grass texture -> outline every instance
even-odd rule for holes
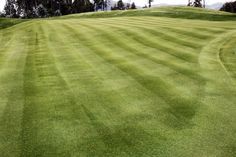
[[[226,13],[207,10],[187,8],[171,8],[166,7],[157,9],[133,11],[72,15],[54,19],[22,21],[12,22],[1,18],[0,42],[0,157],[149,157],[153,156],[166,157],[231,157],[236,156],[236,30],[235,15]]]

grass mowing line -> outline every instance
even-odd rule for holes
[[[1,148],[0,149],[1,155],[6,156],[19,156],[21,149],[21,141],[20,137],[21,127],[22,114],[24,101],[23,90],[23,78],[22,73],[24,69],[25,52],[26,48],[24,44],[26,40],[19,40],[24,33],[22,30],[18,30],[11,44],[7,50],[6,54],[8,60],[2,68],[2,73],[5,74],[0,76],[0,82],[1,86],[0,93],[0,99],[2,100],[6,99],[6,102],[1,102],[1,108],[4,104],[4,108],[3,111],[0,115],[1,116],[0,125],[0,144]]]
[[[110,128],[106,126],[101,122],[100,122],[96,116],[93,115],[95,114],[90,111],[92,109],[89,109],[85,106],[82,104],[82,107],[86,115],[90,120],[90,124],[92,124],[92,125],[98,134],[100,136],[97,138],[101,138],[101,139],[105,145],[107,150],[108,149],[110,148],[106,146],[110,145],[109,144],[110,140],[114,140],[112,136],[112,130],[110,130]],[[63,37],[58,37],[56,38],[60,39]],[[90,83],[88,82],[87,84],[90,84],[91,82]],[[93,72],[97,73],[96,71]],[[97,94],[101,95],[98,93],[97,93]],[[59,50],[54,50],[57,51]],[[92,81],[94,80],[89,80]],[[68,53],[70,53],[69,51]],[[94,84],[93,82],[92,84]],[[96,90],[95,88],[94,90]],[[87,105],[89,105],[88,103]]]
[[[88,80],[92,82],[88,82],[87,83],[88,79],[83,81],[87,81],[83,83],[86,84],[99,84],[104,80],[106,79],[103,75],[101,71],[102,70],[97,69],[90,63],[89,62],[81,53],[82,52],[77,52],[78,51],[75,47],[74,49],[75,46],[72,46],[74,54],[73,52],[72,55],[74,57],[69,57],[71,53],[71,52],[67,50],[68,49],[62,47],[63,50],[69,54],[65,56],[64,54],[63,58],[64,59],[65,59],[64,57],[68,57],[68,60],[74,61],[76,64],[77,60],[77,59],[82,61],[79,62],[84,62],[83,65],[85,65],[87,71],[88,70],[92,70],[93,75],[98,77],[99,78]],[[61,42],[58,39],[63,39],[63,38],[60,34],[55,36],[57,37],[53,40],[57,39],[55,42]],[[51,51],[55,52],[59,51],[60,52],[58,48],[55,47],[51,49],[53,50]],[[73,68],[77,69],[80,68],[79,65],[75,64],[74,66],[73,64]],[[54,32],[55,31],[49,23],[49,27],[52,32]],[[100,95],[101,93],[101,91],[96,91],[96,89],[92,89],[97,92],[96,95]],[[60,60],[59,54],[56,54],[59,56],[57,57],[60,61],[57,62],[63,63],[63,60]],[[67,75],[69,74],[64,74],[64,77],[67,77],[66,80],[70,80]],[[65,68],[66,64],[65,66],[61,66],[62,71],[66,71],[65,72],[67,71],[62,68]],[[118,108],[114,109],[115,108],[110,109],[115,111],[119,109]],[[70,81],[66,81],[68,82],[69,85],[70,83]],[[66,44],[71,44],[67,42],[66,42]],[[62,29],[61,32],[64,32]],[[116,102],[112,102],[110,103],[114,103]],[[80,48],[82,47],[80,46],[79,46]],[[78,55],[73,55],[76,54]],[[108,101],[110,100],[105,100]],[[75,53],[76,51],[77,53]],[[55,53],[54,55],[56,55]],[[62,53],[61,55],[63,55]],[[76,61],[75,59],[76,57]],[[102,98],[102,95],[101,96]]]
[[[235,135],[235,129],[236,131],[235,125],[236,119],[234,115],[235,109],[235,87],[230,80],[231,79],[225,72],[218,59],[218,55],[219,51],[226,40],[227,41],[236,31],[229,31],[225,33],[220,35],[209,43],[206,47],[203,48],[201,54],[200,52],[199,60],[202,70],[202,75],[207,79],[205,87],[204,97],[202,99],[203,103],[207,105],[209,110],[208,115],[208,121],[206,121],[205,127],[201,137],[200,143],[208,137],[208,142],[204,142],[204,145],[209,145],[208,150],[211,154],[214,149],[215,145],[224,151],[216,151],[224,156],[233,156],[235,153],[235,140],[232,140]],[[220,141],[216,144],[217,145],[213,144],[215,141]],[[227,130],[229,131],[228,133],[224,132]],[[222,141],[222,136],[224,138]],[[216,121],[213,123],[211,122]]]
[[[140,43],[148,47],[155,48],[153,49],[158,49],[167,53],[183,60],[184,61],[193,63],[196,61],[192,58],[192,56],[186,52],[181,51],[179,50],[177,54],[172,52],[176,52],[176,50],[172,47],[168,45],[158,44],[160,43],[154,42],[155,41],[148,39],[151,37],[147,37],[144,32],[141,35],[140,31],[138,35],[137,36],[137,32],[132,30],[127,31],[126,29],[121,30],[127,35],[133,37],[132,39],[135,40]],[[119,29],[117,26],[113,26],[116,27]]]
[[[46,157],[53,153],[55,155],[66,154],[70,151],[77,148],[70,147],[70,150],[60,149],[62,144],[65,146],[75,143],[75,140],[72,136],[74,132],[73,130],[78,124],[77,118],[81,116],[75,113],[78,109],[76,103],[71,96],[65,83],[56,69],[53,58],[47,51],[48,49],[45,43],[42,27],[38,22],[33,29],[36,32],[32,34],[32,39],[29,44],[28,55],[26,64],[24,89],[25,89],[25,102],[24,115],[22,137],[22,143],[23,147],[22,156],[31,156],[33,153],[37,155],[44,154]],[[71,121],[70,119],[75,119]]]
[[[217,58],[219,61],[219,62],[224,70],[225,72],[229,77],[232,82],[232,83],[236,88],[236,84],[235,80],[230,73],[230,72],[227,68],[227,67],[224,63],[223,59],[222,58],[222,47],[225,47],[223,46],[230,44],[227,42],[230,42],[230,40],[232,41],[232,38],[234,38],[234,36],[236,33],[235,34],[236,31],[233,31],[230,37],[231,39],[230,39],[225,40],[218,52]]]
[[[231,84],[232,83],[234,82],[227,70],[223,64],[220,59],[220,50],[223,45],[225,42],[225,41],[229,40],[230,36],[236,31],[230,31],[228,32],[223,34],[219,36],[215,39],[211,41],[208,45],[203,48],[200,54],[199,58],[199,62],[202,68],[206,68],[207,67],[208,69],[211,68],[210,64],[213,65],[217,63],[219,63],[224,72],[225,72],[230,80]],[[231,86],[229,82],[226,81],[225,83],[229,85],[229,88]],[[215,50],[217,51],[215,52],[212,51]],[[212,56],[215,54],[217,56]],[[215,47],[213,48],[213,46],[217,46]],[[211,50],[209,49],[213,49],[213,50]],[[208,54],[205,53],[208,52]]]
[[[236,50],[234,44],[235,46],[235,41],[233,40],[235,36],[236,35],[232,35],[231,39],[230,39],[226,42],[225,43],[220,50],[220,54],[219,55],[220,59],[225,67],[229,74],[230,75],[235,79],[236,77],[235,69],[235,65],[234,64],[236,59],[235,58]]]
[[[11,52],[9,50],[11,46],[9,45],[13,44],[13,43],[15,36],[16,35],[12,35],[12,36],[9,41],[8,41],[4,44],[3,45],[0,49],[0,52],[3,52],[1,53],[0,54],[0,70],[1,72],[3,68],[1,68],[5,66],[5,63],[6,65],[8,61],[7,56],[9,55],[7,54]],[[3,53],[5,50],[7,53]],[[3,43],[5,42],[0,42]]]
[[[139,33],[138,36],[136,31],[131,31],[123,30],[123,32],[129,36],[132,36],[135,41],[138,42],[148,47],[149,47],[153,48],[158,49],[174,56],[181,59],[186,62],[195,63],[195,59],[193,59],[197,56],[193,56],[193,55],[183,51],[174,49],[173,47],[169,45],[164,45],[166,44],[162,43],[155,42],[145,35],[145,33]]]
[[[163,41],[161,42],[166,44],[164,45],[177,45],[174,47],[179,47],[179,49],[184,49],[184,52],[188,54],[193,54],[194,56],[197,52],[197,49],[203,46],[204,45],[204,41],[190,36],[183,36],[182,34],[174,32],[169,31],[162,28],[146,28],[143,26],[138,26],[134,25],[136,26],[130,26],[130,29],[134,28],[137,30],[142,30],[142,32],[150,36],[151,36],[155,37],[157,41]],[[114,27],[118,30],[124,30],[127,28],[125,27]],[[124,35],[126,35],[124,31],[124,33],[122,31],[118,31],[119,33],[123,33]]]
[[[89,28],[98,32],[102,32],[103,35],[107,37],[103,39],[107,40],[103,42],[105,43],[109,41],[113,41],[116,45],[122,45],[122,49],[126,50],[128,52],[126,53],[131,52],[140,57],[145,58],[158,64],[160,64],[169,68],[171,68],[170,69],[182,74],[186,77],[190,78],[197,81],[204,82],[200,75],[196,74],[196,73],[191,71],[186,68],[182,67],[178,67],[178,65],[172,63],[168,63],[164,61],[157,58],[155,58],[151,55],[150,54],[146,54],[137,49],[134,48],[129,46],[124,40],[124,42],[121,40],[117,40],[121,38],[121,36],[117,36],[119,35],[117,33],[115,37],[111,35],[110,34],[110,33],[103,31],[104,29],[104,27],[100,28],[89,25],[84,24],[80,24],[81,27],[81,25],[88,28]],[[128,38],[128,37],[129,36],[125,37]],[[126,35],[122,36],[123,37]]]
[[[200,33],[193,32],[189,30],[185,29],[184,30],[176,27],[162,27],[165,29],[169,31],[179,33],[184,35],[189,36],[195,37],[201,40],[205,40],[213,38],[211,37],[213,36],[209,36],[202,34],[198,34]]]
[[[137,26],[138,27],[141,29],[145,30],[145,32],[148,32],[151,36],[151,34],[159,37],[160,38],[164,38],[162,39],[168,40],[174,43],[178,43],[176,44],[184,46],[188,48],[190,48],[188,49],[195,51],[193,50],[197,51],[194,49],[197,49],[202,46],[202,45],[198,43],[194,43],[194,41],[186,40],[183,38],[182,38],[179,36],[172,34],[173,33],[162,29],[160,30],[162,31],[157,31],[161,29],[159,27],[158,30],[148,28]],[[166,33],[163,33],[164,32]]]
[[[223,35],[216,38],[223,38],[214,42],[215,35],[211,27],[218,29],[225,28],[225,32],[233,29],[234,22],[208,22],[188,20],[171,20],[170,18],[162,25],[159,18],[147,18],[154,23],[160,22],[160,26],[152,26],[147,23],[132,20],[131,23],[120,24],[128,33],[132,27],[138,27],[135,32],[141,31],[146,36],[151,35],[152,40],[156,40],[155,36],[163,34],[161,41],[170,40],[174,43],[174,38],[165,37],[165,27],[186,31],[181,27],[189,23],[187,31],[191,32],[198,28],[206,28],[210,38],[201,39],[182,34],[186,38],[202,44],[199,48],[205,46],[199,57],[199,63],[185,62],[181,59],[163,52],[155,48],[144,45],[123,32],[111,33],[120,30],[114,26],[131,18],[124,17],[124,20],[120,18],[104,19],[84,19],[78,22],[71,19],[64,24],[65,20],[32,20],[32,28],[26,27],[27,23],[11,28],[3,30],[5,35],[7,31],[16,34],[11,44],[5,47],[2,54],[7,54],[9,63],[4,66],[0,78],[0,117],[4,116],[3,120],[0,120],[0,130],[5,130],[0,135],[0,153],[4,156],[115,156],[222,156],[235,156],[235,133],[236,129],[235,106],[235,89],[217,59],[216,53],[218,49],[222,50],[220,54],[222,63],[231,73],[234,66],[234,60],[226,60],[226,57],[234,57],[233,51],[228,50],[234,47],[233,36],[230,45],[221,45],[223,40],[228,38]],[[25,94],[25,105],[22,128],[17,124],[20,120],[20,105],[16,104],[21,97],[20,93]],[[192,70],[191,74],[182,75],[174,70],[175,68],[180,71],[183,69]],[[22,131],[22,144],[20,140],[17,134]],[[4,112],[2,108],[8,103],[9,105]],[[191,80],[192,75],[197,77],[196,81]],[[24,36],[23,40],[17,40],[19,36]],[[174,35],[179,33],[170,31],[169,33]],[[107,20],[111,27],[105,25]],[[24,73],[24,78],[18,74]],[[161,30],[154,30],[161,26]],[[26,52],[28,56],[25,63]],[[162,18],[163,24],[166,18]]]
[[[101,71],[99,70],[96,68],[98,70],[93,71],[95,72],[92,72],[99,76],[101,75],[102,79],[104,80],[107,78],[103,78],[105,77],[97,72]],[[70,35],[74,38],[75,42],[77,37],[78,38],[76,34],[72,34]],[[86,59],[85,60],[89,61],[94,59],[90,58],[88,59],[90,60]],[[82,48],[80,47],[84,45],[81,45],[81,42],[78,46],[80,48]],[[100,64],[100,62],[96,64],[98,64],[98,65],[103,64],[105,64],[101,62]],[[86,53],[88,53],[89,50],[86,49]],[[68,26],[62,26],[66,28]],[[66,32],[68,32],[68,30],[63,31]],[[121,77],[125,77],[123,75],[123,73]],[[96,56],[94,53],[93,56]],[[75,45],[72,46],[75,47]],[[96,61],[92,61],[95,62],[96,63]],[[106,67],[108,66],[107,64]],[[142,91],[144,90],[143,88]],[[68,29],[70,29],[69,27]],[[127,79],[129,79],[128,77]],[[86,47],[87,49],[87,46]],[[97,73],[99,74],[96,74]],[[117,78],[117,75],[116,76]]]
[[[192,79],[199,83],[203,83],[204,81],[205,80],[201,79],[200,75],[198,79],[197,73],[196,75],[194,74],[196,77],[189,77],[186,75],[185,75],[187,79],[188,78]],[[184,70],[178,70],[176,71],[176,67],[175,67],[170,70],[173,70],[177,72],[183,74],[185,73],[186,74],[186,71]],[[141,57],[143,58],[143,55],[141,55],[141,56],[136,53],[138,52],[131,52],[134,53],[140,57]],[[90,28],[93,30],[97,30],[97,32],[98,32],[102,31],[94,28]],[[157,63],[157,60],[154,61],[152,58],[151,56],[150,61],[152,61]],[[105,40],[104,42],[104,39],[99,39],[103,41],[103,43],[104,43],[108,42]],[[117,44],[115,45],[125,45],[123,44],[115,43]],[[114,40],[110,39],[108,40],[115,42]],[[89,26],[84,26],[87,28],[89,28]],[[128,54],[130,52],[126,50]],[[116,40],[120,38],[118,37],[117,37]],[[122,50],[123,48],[125,46],[122,46]],[[115,46],[110,46],[113,47]],[[92,34],[94,34],[93,32]],[[145,58],[146,58],[145,56],[144,59]],[[191,92],[193,92],[192,90]],[[107,36],[106,37],[107,39]],[[168,72],[168,69],[167,70]],[[188,92],[189,94],[189,91]]]
[[[75,101],[72,93],[63,85],[64,83],[57,79],[59,84],[58,85],[56,80],[52,82],[50,80],[57,76],[57,74],[50,75],[50,71],[57,71],[52,69],[55,68],[56,60],[54,60],[49,47],[47,45],[47,37],[44,37],[45,29],[46,25],[39,24],[41,30],[39,31],[41,35],[38,36],[40,37],[39,44],[41,49],[38,54],[34,54],[33,60],[39,58],[44,62],[36,65],[44,67],[44,69],[40,69],[36,71],[36,74],[39,73],[41,77],[46,78],[38,81],[46,85],[41,84],[38,88],[48,94],[48,96],[52,97],[49,102],[46,99],[44,103],[51,105],[49,107],[45,106],[39,107],[43,111],[38,111],[43,117],[35,118],[35,120],[40,119],[43,120],[38,120],[39,124],[42,128],[37,129],[41,134],[42,139],[38,139],[38,143],[33,143],[34,146],[39,148],[36,150],[32,149],[26,150],[24,155],[28,155],[31,154],[27,151],[31,150],[36,153],[40,154],[42,151],[45,154],[50,154],[54,152],[56,154],[68,154],[68,152],[73,152],[73,150],[79,150],[82,152],[88,152],[90,145],[87,145],[86,144],[86,140],[89,140],[89,135],[86,135],[86,133],[91,132],[92,127],[89,126],[90,124],[87,117],[84,113],[81,104],[76,103],[86,103],[77,99]],[[97,138],[95,138],[91,145],[93,144],[97,146],[104,145],[100,142],[96,142]],[[43,123],[44,119],[48,123],[52,124],[53,126],[45,128]],[[44,137],[48,139],[47,145],[42,145]],[[47,114],[44,116],[44,109],[41,107],[48,108]],[[43,100],[41,95],[44,94],[39,92],[35,93],[40,96],[42,101]],[[96,137],[97,135],[92,132],[91,137]],[[48,87],[47,86],[51,87],[50,93],[47,92]],[[40,105],[42,103],[36,101],[36,104]],[[27,142],[25,143],[30,144],[30,138]],[[52,112],[55,105],[55,113]],[[54,97],[54,90],[57,94]],[[50,60],[53,60],[53,64],[51,64]],[[84,147],[78,147],[78,145],[82,146],[85,145]],[[50,53],[46,55],[48,50]],[[51,82],[48,83],[47,79]],[[86,95],[80,95],[86,97]],[[41,50],[46,49],[47,50]],[[43,61],[46,60],[46,62]]]
[[[108,39],[110,40],[114,42],[112,39]],[[106,41],[103,41],[103,43],[106,43]],[[115,41],[117,39],[116,37]],[[85,26],[88,27],[90,26]],[[118,45],[120,45],[119,43]],[[93,29],[94,29],[94,28],[93,27]],[[99,31],[100,33],[100,30]],[[98,31],[97,30],[97,32],[98,32]],[[116,43],[116,45],[117,45],[117,44]],[[202,81],[202,80],[201,79],[201,81]]]
[[[191,54],[191,53],[195,50],[188,46],[186,46],[183,44],[183,40],[180,39],[174,36],[167,35],[166,32],[169,32],[162,29],[162,31],[159,31],[154,28],[153,29],[147,28],[148,27],[147,24],[145,28],[145,26],[140,26],[124,23],[126,24],[118,25],[114,25],[112,22],[110,23],[105,22],[99,25],[100,26],[104,26],[104,29],[116,28],[116,31],[120,33],[122,31],[129,31],[134,29],[134,30],[138,32],[142,32],[144,34],[149,36],[150,37],[154,37],[156,38],[152,40],[155,41],[157,41],[163,43],[165,43],[165,45],[175,45],[175,47],[179,47],[179,49],[183,48],[185,52],[186,51]],[[200,45],[196,44],[195,45],[188,40],[188,44],[186,45],[190,45],[190,44],[196,46],[193,48],[197,48],[195,47]],[[123,33],[124,35],[128,37],[126,33]],[[163,33],[164,32],[166,33]],[[186,41],[185,42],[186,44]]]
[[[131,144],[128,139],[130,137],[125,137],[128,135],[124,135],[123,130],[120,129],[127,126],[127,124],[123,124],[123,126],[119,126],[117,129],[116,125],[114,130],[114,128],[112,128],[112,130],[111,131],[108,127],[101,123],[91,110],[84,106],[84,109],[89,117],[90,117],[92,123],[100,136],[104,142],[106,146],[106,149],[110,151],[111,147],[114,149],[128,149],[124,147],[128,147],[131,150],[138,152],[140,152],[140,149],[142,148],[135,148],[137,147],[135,143],[131,142]],[[134,128],[136,131],[136,127],[139,127],[134,124],[131,125],[134,127],[130,128],[123,128],[125,129],[129,129],[130,133],[132,133]],[[120,148],[121,147],[116,144],[118,143],[122,143],[123,146]],[[112,147],[114,146],[109,145],[112,143],[114,143],[115,148]],[[62,41],[59,39],[61,39],[60,37],[56,37],[57,40]],[[118,130],[122,131],[122,132],[118,134],[117,130]],[[120,137],[118,138],[115,136],[119,135]],[[138,139],[141,137],[135,137]],[[65,31],[63,32],[68,32],[69,31]],[[54,32],[52,31],[50,30],[50,32]],[[100,70],[98,69],[96,70],[98,71]],[[136,133],[134,132],[134,134],[138,134]],[[97,93],[100,95],[102,94]],[[109,126],[112,127],[115,127],[113,126]],[[51,25],[50,28],[52,28]],[[96,90],[96,89],[97,88],[93,89]],[[96,100],[99,101],[99,99]],[[142,128],[138,129],[141,130],[141,129]],[[119,151],[122,152],[122,150]],[[128,150],[126,150],[127,153]],[[59,50],[54,50],[57,51]],[[97,73],[96,71],[94,72]],[[133,145],[132,147],[130,146]],[[62,32],[64,31],[60,31]],[[69,51],[68,53],[70,53]],[[83,58],[82,60],[84,60]],[[114,101],[113,103],[115,103]],[[127,121],[126,119],[125,121]],[[116,133],[113,133],[114,132]],[[119,139],[121,140],[118,140]],[[110,147],[107,147],[108,146]]]
[[[147,28],[152,27],[156,28],[157,27],[172,27],[181,28],[185,25],[185,29],[198,30],[202,30],[200,31],[193,31],[193,33],[199,33],[202,35],[206,35],[206,34],[211,36],[214,33],[220,33],[223,31],[225,31],[231,29],[231,30],[234,29],[234,25],[231,24],[233,23],[217,23],[202,21],[191,21],[191,23],[187,20],[176,20],[176,21],[173,19],[167,20],[166,18],[162,19],[164,18],[157,19],[159,18],[155,18],[152,20],[150,20],[150,17],[146,17],[142,19],[140,17],[135,19],[131,17],[128,17],[124,18],[120,18],[102,19],[102,18],[97,20],[97,21],[99,24],[106,23],[111,23],[119,25],[120,23],[125,24],[129,24],[134,25],[143,26]],[[203,30],[201,29],[204,28],[209,28],[205,30]],[[228,24],[230,27],[225,28]],[[93,20],[86,20],[88,22]],[[116,21],[120,21],[119,23]],[[219,26],[223,25],[222,26],[222,27]],[[174,26],[173,24],[174,22]]]
[[[144,74],[140,74],[140,70],[135,67],[134,67],[128,63],[124,60],[120,58],[120,59],[116,57],[112,57],[107,50],[99,50],[99,48],[94,45],[89,45],[92,50],[97,54],[106,60],[110,63],[126,73],[131,76],[137,81],[145,87],[163,99],[169,106],[167,107],[169,107],[166,112],[169,112],[169,118],[171,119],[168,119],[166,125],[169,125],[170,127],[182,129],[182,127],[184,128],[188,126],[191,127],[191,119],[195,117],[194,116],[197,111],[197,109],[200,105],[197,99],[193,99],[189,100],[180,96],[176,96],[178,92],[173,89],[167,84],[159,78],[158,77],[154,77],[148,76]],[[78,35],[78,39],[80,36],[82,35]],[[164,96],[169,95],[166,97]],[[83,41],[85,40],[84,38]]]
[[[173,31],[176,33],[183,34],[183,35],[187,35],[189,37],[195,37],[199,39],[206,40],[208,38],[212,38],[210,37],[214,34],[205,35],[205,33],[191,31],[193,30],[192,28],[194,25],[191,27],[184,30],[182,30],[183,24],[179,25],[181,26],[175,26],[177,25],[172,26],[173,30],[177,29],[178,30],[180,31]],[[148,25],[145,21],[145,25],[143,22],[141,23],[140,24],[137,20],[137,22],[131,23],[127,19],[121,24],[124,25],[129,25],[129,23],[130,23],[132,27],[132,24],[137,25],[137,24],[140,25],[144,25],[147,27],[152,27],[157,28],[153,26],[155,26],[163,28],[169,28],[171,24],[172,23],[166,24],[168,25],[163,25],[161,20],[160,22],[161,24],[156,25],[152,26],[153,24],[154,23],[157,23],[157,21],[153,22],[152,24]],[[109,20],[111,21],[100,19],[97,22],[100,24],[98,25],[105,24],[109,24],[114,25],[118,27],[120,24],[121,23],[116,23],[116,21],[114,20]],[[86,23],[91,23],[91,20],[86,20]],[[172,30],[168,29],[166,30],[170,31]],[[186,33],[186,30],[190,30],[188,31]],[[183,33],[180,32],[182,31]],[[119,20],[121,20],[120,18]]]
[[[164,7],[160,8],[150,9],[137,10],[125,11],[114,11],[110,13],[109,12],[91,13],[87,13],[79,15],[71,15],[63,17],[61,17],[61,19],[80,18],[102,18],[121,17],[128,17],[126,16],[133,17],[141,16],[146,17],[158,17],[173,18],[188,19],[192,19],[192,20],[196,19],[205,20],[210,21],[208,20],[215,21],[226,21],[231,20],[229,21],[235,20],[235,15],[233,14],[223,14],[218,12],[214,12],[208,13],[210,12],[205,12],[205,10],[201,10],[197,11],[192,10],[187,11],[185,10],[189,8],[180,7],[178,8],[174,7],[171,9]],[[180,9],[179,8],[181,8],[181,9],[177,11],[176,9]]]

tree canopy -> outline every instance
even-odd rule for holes
[[[205,7],[205,0],[188,0],[188,6],[199,7]]]
[[[228,2],[224,4],[220,10],[223,11],[234,13],[236,13],[236,1],[232,2]]]
[[[74,13],[86,12],[95,10],[94,9],[94,4],[99,3],[103,0],[95,0],[94,3],[91,3],[90,0],[7,0],[6,3],[4,10],[5,10],[5,16],[16,17],[18,16],[30,18],[39,17],[55,16],[60,15],[64,15]]]

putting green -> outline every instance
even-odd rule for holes
[[[26,21],[1,19],[4,23],[0,27],[0,157],[6,157],[98,157],[111,157],[115,156],[126,157],[158,156],[179,157],[232,157],[236,155],[236,23],[236,16],[232,14],[199,9],[163,7],[165,8],[145,10],[72,15],[59,18],[41,20],[30,20]]]

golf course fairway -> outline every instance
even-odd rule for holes
[[[47,19],[21,20],[0,19],[0,157],[236,157],[236,16],[232,14],[208,10],[183,7],[165,7],[130,11],[119,11],[79,14]]]

